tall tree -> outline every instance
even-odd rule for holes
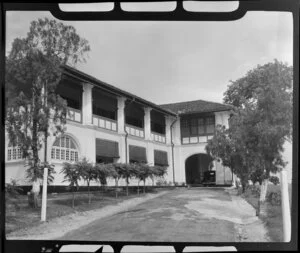
[[[224,102],[234,106],[233,113],[229,122],[230,127],[228,131],[228,136],[233,153],[228,153],[238,155],[239,162],[243,165],[241,171],[248,180],[251,174],[255,172],[260,172],[262,180],[261,190],[260,203],[264,203],[266,194],[268,181],[271,172],[275,173],[281,170],[286,164],[282,157],[283,145],[286,141],[291,141],[292,131],[292,115],[293,111],[292,102],[293,98],[292,93],[293,68],[281,62],[275,60],[262,66],[258,65],[255,69],[249,71],[245,76],[235,81],[232,81],[224,95]],[[216,140],[220,139],[215,135]],[[221,145],[223,150],[225,148]]]
[[[84,54],[90,50],[88,41],[80,37],[77,33],[74,27],[65,25],[63,23],[45,18],[31,22],[30,29],[25,38],[17,38],[13,41],[10,53],[6,58],[6,127],[10,140],[13,145],[19,145],[22,151],[23,157],[28,159],[30,174],[34,177],[42,174],[38,171],[45,165],[47,155],[45,152],[45,162],[40,161],[39,152],[43,142],[47,148],[47,139],[49,135],[63,132],[66,121],[66,102],[56,92],[56,87],[61,78],[61,70],[60,66],[64,64],[74,65],[79,61],[84,60]]]

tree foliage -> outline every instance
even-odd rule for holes
[[[229,120],[229,130],[222,127],[217,127],[214,137],[208,143],[206,150],[212,157],[222,160],[223,165],[231,167],[244,183],[252,177],[260,183],[269,178],[271,172],[275,173],[281,170],[286,164],[282,157],[283,145],[285,141],[291,139],[292,131],[292,86],[293,68],[276,60],[262,66],[258,65],[255,69],[251,70],[243,77],[235,81],[232,81],[224,95],[224,102],[233,106],[232,114]]]
[[[61,79],[61,70],[60,66],[64,64],[75,64],[79,61],[84,60],[84,54],[90,50],[89,43],[78,35],[74,27],[65,25],[63,23],[45,18],[31,22],[30,29],[25,38],[17,38],[13,41],[11,49],[6,59],[6,74],[5,78],[6,84],[6,127],[10,140],[14,146],[19,145],[22,151],[23,158],[29,158],[32,162],[31,169],[33,178],[38,171],[40,160],[38,152],[44,142],[51,133],[55,135],[60,132],[63,132],[66,121],[66,101],[56,94],[56,87]]]

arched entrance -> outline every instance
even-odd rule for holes
[[[212,159],[209,155],[199,153],[201,154],[196,154],[191,156],[186,159],[185,163],[186,183],[189,184],[200,184],[203,182],[204,178],[204,173],[209,170],[210,162],[211,164]]]

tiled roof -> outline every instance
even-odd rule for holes
[[[201,100],[194,100],[196,101],[191,101],[175,103],[159,105],[162,109],[168,110],[180,115],[181,114],[201,113],[208,112],[227,111],[233,108],[229,105]]]

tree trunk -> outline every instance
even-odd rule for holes
[[[90,191],[90,184],[88,181],[88,204],[90,205],[91,204]]]
[[[260,200],[260,202],[265,202],[266,198],[267,190],[269,179],[264,179],[261,185]]]
[[[138,180],[138,196],[140,191],[139,189],[139,186],[140,180]]]
[[[268,185],[269,179],[264,179],[262,182],[260,189],[260,197],[258,203],[258,208],[257,215],[264,214],[266,196],[267,192]]]
[[[115,179],[115,183],[116,189],[115,190],[116,198],[118,198],[118,179]]]
[[[31,200],[33,202],[28,204],[30,205],[34,208],[38,208],[38,197],[40,190],[40,183],[37,178],[32,184],[32,188],[31,192],[32,196]]]
[[[74,208],[75,196],[74,188],[72,194],[73,194],[72,203],[72,208]]]
[[[242,182],[242,193],[245,193],[246,189],[246,183],[244,182]]]
[[[145,180],[143,180],[144,184],[144,188],[143,191],[145,195]]]
[[[127,197],[129,195],[128,182],[128,178],[126,178],[126,191]]]

